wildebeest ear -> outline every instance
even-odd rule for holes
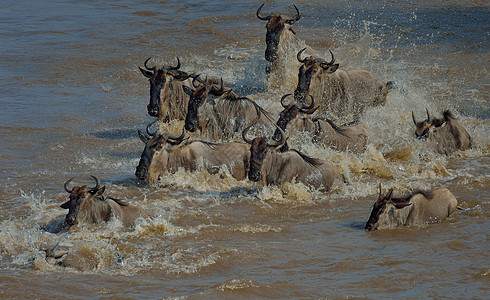
[[[97,190],[96,190],[94,194],[97,195],[102,195],[104,193],[106,186],[102,186],[102,187]]]
[[[146,144],[150,138],[144,134],[144,133],[139,130],[138,131],[138,135],[141,141],[142,141]]]
[[[140,70],[143,75],[147,78],[151,78],[153,74],[152,72],[145,70],[140,67],[139,68]]]
[[[59,206],[64,209],[69,209],[69,205],[70,207],[69,202],[71,201],[68,201],[64,203]]]
[[[329,65],[324,67],[322,64],[322,67],[325,71],[329,73],[333,73],[339,68],[339,64],[332,64],[334,65]]]
[[[186,94],[190,96],[194,93],[194,90],[193,90],[187,86],[182,86],[183,89]]]

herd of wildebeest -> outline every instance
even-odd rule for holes
[[[278,99],[284,109],[280,112],[268,111],[246,96],[239,95],[225,85],[221,78],[213,78],[180,70],[181,64],[179,57],[175,66],[165,65],[160,68],[150,64],[151,58],[146,59],[140,71],[150,81],[150,99],[147,109],[148,114],[157,119],[146,127],[146,133],[137,131],[145,146],[135,173],[137,178],[150,184],[155,184],[163,176],[170,176],[180,168],[190,171],[205,170],[213,174],[225,167],[236,180],[252,180],[261,186],[278,185],[293,181],[298,182],[322,192],[327,192],[336,181],[346,181],[333,162],[310,157],[294,149],[294,143],[288,144],[288,140],[301,141],[300,134],[308,133],[312,142],[322,147],[359,154],[365,151],[367,142],[367,127],[359,122],[365,108],[385,104],[388,92],[397,87],[394,82],[383,82],[367,70],[345,70],[337,63],[331,50],[329,60],[319,57],[311,47],[303,47],[291,54],[286,52],[300,43],[291,26],[302,17],[295,4],[296,15],[292,17],[276,14],[263,15],[263,3],[256,12],[258,18],[267,22],[265,59],[271,63],[266,70],[268,78],[280,78],[292,70],[284,66],[297,65],[296,89]],[[397,226],[422,224],[443,220],[455,211],[458,201],[447,188],[438,187],[428,191],[416,191],[407,196],[395,198],[391,188],[385,195],[379,185],[379,195],[364,229],[371,230],[390,228]],[[64,219],[65,229],[78,223],[101,223],[117,217],[126,227],[134,226],[136,218],[152,216],[145,209],[122,200],[104,196],[105,186],[101,186],[99,178],[92,176],[96,182],[95,187],[80,186],[68,187],[73,178],[67,181],[64,186],[69,195],[69,200],[60,207],[70,210]],[[457,121],[449,110],[444,111],[441,118],[431,117],[427,109],[425,121],[417,121],[413,111],[414,139],[425,140],[428,147],[441,155],[447,155],[455,151],[468,149],[471,145],[471,137],[465,128]],[[179,136],[162,130],[160,125],[175,120],[186,121]],[[251,132],[262,133],[267,131],[260,128],[275,130],[272,136],[259,135],[251,138]]]

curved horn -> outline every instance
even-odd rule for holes
[[[248,144],[252,144],[253,140],[251,140],[247,138],[247,134],[250,129],[255,123],[253,123],[251,124],[242,131],[242,137],[244,141]]]
[[[427,118],[427,122],[430,123],[431,123],[431,120],[428,109],[426,107]]]
[[[257,17],[261,20],[265,20],[266,21],[271,20],[269,19],[273,16],[272,15],[264,16],[266,17],[260,16],[260,12],[263,7],[265,4],[264,2],[258,9],[256,13]]]
[[[311,103],[309,106],[306,106],[303,104],[300,110],[301,112],[309,114],[311,114],[317,109],[312,110],[315,106],[315,100],[314,98],[310,93]]]
[[[157,67],[156,66],[150,67],[148,67],[147,62],[152,58],[150,57],[146,59],[144,63],[144,65],[147,70],[156,71]]]
[[[76,177],[73,177],[71,178],[67,181],[64,183],[64,187],[65,191],[71,194],[71,193],[73,190],[74,189],[69,190],[68,188],[68,184]]]
[[[271,147],[276,148],[281,146],[286,142],[287,138],[283,130],[276,124],[274,124],[275,126],[279,131],[281,135],[281,137],[279,141],[271,143],[268,143],[269,147]]]
[[[211,90],[214,94],[218,96],[218,95],[222,95],[224,92],[224,88],[223,79],[221,76],[220,81],[220,88],[219,90],[214,87],[211,88]]]
[[[306,50],[306,47],[302,49],[297,53],[297,59],[300,63],[304,63],[306,62],[306,58],[302,59],[301,58],[302,53]]]
[[[96,176],[90,175],[96,182],[96,186],[91,190],[95,191],[99,190],[100,186],[100,181]]]
[[[413,110],[412,113],[412,118],[414,125],[417,125],[416,119],[415,118]]]
[[[282,96],[281,100],[281,104],[285,109],[288,105],[285,104],[284,101],[287,97],[292,95],[291,93],[289,94],[285,94],[287,95]]]
[[[198,88],[201,84],[203,84],[202,80],[200,78],[199,80],[200,74],[199,74],[195,76],[192,81],[192,86],[193,84],[194,88]],[[196,86],[195,82],[198,81],[200,81],[198,82],[201,83]]]
[[[334,64],[335,60],[333,52],[330,50],[329,51],[331,55],[331,59],[332,58],[330,62],[327,64]]]
[[[296,14],[292,19],[288,19],[286,22],[291,25],[295,23],[294,22],[298,21],[301,17],[301,15],[298,8],[293,4],[294,7],[296,11]]]
[[[152,137],[154,137],[156,134],[158,130],[157,130],[154,132],[150,132],[150,127],[157,122],[159,121],[157,120],[156,120],[152,122],[147,125],[146,130],[147,134],[151,136]]]
[[[380,182],[379,187],[379,194],[381,197],[382,193],[382,187]]]
[[[172,66],[168,67],[168,70],[178,70],[181,66],[180,59],[177,57],[176,56],[177,60],[177,66],[173,67]]]
[[[183,127],[181,135],[178,137],[172,136],[174,135],[167,134],[167,141],[172,144],[176,145],[181,143],[183,140],[185,136],[185,127]]]

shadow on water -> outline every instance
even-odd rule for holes
[[[365,230],[365,226],[366,222],[354,221],[350,221],[350,222],[342,224],[343,227],[345,227],[353,229],[360,230],[364,231]]]
[[[136,130],[132,129],[115,129],[113,130],[98,132],[88,133],[87,135],[99,138],[112,140],[123,139],[133,138],[137,137]]]

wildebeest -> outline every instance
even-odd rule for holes
[[[177,172],[180,167],[190,171],[202,169],[214,174],[223,166],[227,167],[234,179],[241,180],[245,179],[248,169],[249,154],[247,145],[242,143],[224,143],[218,144],[202,141],[189,141],[182,143],[185,136],[185,128],[182,133],[178,138],[167,133],[158,134],[149,130],[151,123],[147,127],[147,135],[138,130],[140,139],[146,144],[135,172],[136,177],[151,184],[156,183],[161,176]]]
[[[187,109],[188,98],[187,94],[183,91],[182,86],[190,85],[190,77],[192,76],[183,71],[179,70],[181,65],[179,59],[177,58],[177,66],[163,66],[162,68],[158,68],[155,66],[150,67],[146,64],[152,58],[148,58],[144,63],[146,70],[140,67],[139,68],[142,74],[149,79],[150,85],[150,100],[147,109],[149,115],[152,116],[157,117],[159,121],[167,121],[175,119],[183,120],[185,118]]]
[[[252,140],[247,138],[247,133],[253,125],[253,123],[242,132],[242,138],[250,145],[250,168],[248,174],[248,179],[256,182],[260,182],[262,186],[273,185],[281,185],[294,180],[321,191],[328,191],[336,180],[340,180],[343,177],[336,166],[329,162],[314,158],[309,157],[302,153],[296,150],[291,150],[284,152],[278,152],[274,150],[279,147],[287,140],[280,127],[281,137],[278,141],[270,141],[264,137],[257,137]]]
[[[421,225],[421,224],[438,222],[451,215],[457,209],[457,200],[454,196],[448,189],[443,187],[435,188],[429,191],[418,191],[404,197],[398,198],[393,198],[393,188],[390,189],[386,195],[382,195],[382,189],[380,184],[378,198],[374,205],[370,216],[365,226],[366,230],[386,229],[400,226]]]
[[[307,95],[313,95],[318,102],[319,108],[317,111],[318,116],[326,117],[335,121],[345,122],[358,121],[365,107],[383,105],[386,101],[388,90],[395,86],[393,82],[385,83],[380,80],[369,71],[356,69],[348,70],[339,69],[339,64],[335,64],[335,58],[332,52],[330,52],[332,58],[329,62],[321,58],[315,58],[311,56],[304,58],[300,58],[305,49],[303,49],[297,53],[297,60],[302,63],[298,75],[298,84],[294,92],[294,97],[296,101],[303,102],[307,102]]]
[[[315,105],[314,97],[310,95],[311,103],[309,106],[302,104],[300,108],[297,103],[286,105],[283,101],[292,94],[287,94],[282,97],[281,102],[284,108],[276,124],[280,129],[285,130],[289,125],[289,133],[294,135],[299,132],[307,132],[312,137],[312,141],[316,144],[331,148],[340,151],[351,151],[354,153],[362,153],[365,149],[367,141],[367,128],[363,125],[357,124],[345,125],[338,127],[330,120],[326,118],[311,118],[308,116],[298,117],[299,112],[309,115],[313,113],[319,107]],[[279,140],[281,133],[277,128],[272,139]],[[287,149],[287,144],[285,144],[286,148],[281,148],[281,151]]]
[[[100,181],[96,176],[91,176],[96,182],[95,187],[88,189],[86,185],[80,186],[75,186],[71,189],[67,188],[69,184],[74,178],[69,179],[64,185],[65,190],[70,194],[69,200],[61,205],[61,208],[69,210],[65,218],[67,225],[72,226],[80,223],[95,224],[109,221],[114,217],[118,219],[127,227],[133,227],[137,218],[141,217],[145,218],[153,216],[152,214],[140,207],[131,204],[124,200],[107,197],[103,195],[106,188],[105,186],[100,187]]]
[[[265,59],[272,64],[267,70],[270,79],[275,80],[274,86],[282,86],[290,84],[295,87],[297,80],[295,73],[299,66],[294,56],[298,50],[304,47],[304,43],[297,38],[291,26],[302,17],[297,7],[293,5],[296,11],[296,15],[292,17],[287,17],[276,13],[263,16],[260,13],[265,3],[258,8],[256,15],[261,20],[268,21],[266,28],[266,42]],[[306,52],[311,55],[315,55],[315,51],[308,46]]]
[[[239,96],[230,89],[223,86],[223,79],[220,80],[220,85],[214,80],[210,79],[202,80],[197,76],[192,80],[195,90],[186,87],[185,90],[190,96],[185,123],[185,129],[190,132],[195,132],[199,129],[201,137],[215,141],[230,141],[235,133],[240,133],[247,126],[255,121],[258,125],[272,125],[274,121],[272,115],[252,100],[246,97]]]
[[[427,120],[417,122],[412,110],[412,120],[416,127],[415,135],[419,139],[425,139],[429,144],[432,149],[440,154],[448,155],[457,150],[468,150],[471,146],[472,140],[470,135],[466,129],[457,121],[449,110],[445,110],[443,113],[443,119],[435,118],[430,117],[428,110],[427,111]]]

